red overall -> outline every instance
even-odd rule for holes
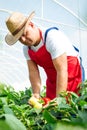
[[[50,53],[47,51],[45,45],[43,45],[38,51],[34,52],[33,50],[29,49],[28,51],[29,55],[34,62],[44,68],[45,71],[47,76],[46,85],[47,89],[46,87],[46,96],[50,98],[51,99],[55,98],[56,96],[56,78],[57,74],[55,68],[54,68]],[[68,56],[67,59],[68,63],[67,61],[68,65],[68,84],[67,89],[68,91],[72,91],[76,93],[77,93],[78,89],[77,88],[78,84],[82,81],[81,70],[81,69],[78,59],[75,57]]]

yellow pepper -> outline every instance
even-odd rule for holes
[[[38,99],[33,96],[29,99],[28,103],[33,106],[33,107],[38,109],[42,108],[42,104],[40,102],[39,104],[39,99]]]

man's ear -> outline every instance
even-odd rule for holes
[[[34,23],[30,22],[29,25],[33,27],[34,25]]]
[[[34,25],[35,24],[31,22],[27,22],[25,26],[24,32],[25,32],[27,27],[30,25],[32,28]]]

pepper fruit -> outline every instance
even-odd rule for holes
[[[34,106],[34,108],[41,109],[42,108],[42,104],[37,102]]]
[[[49,104],[49,102],[52,100],[50,98],[44,97],[43,99],[42,97],[43,105],[43,106]]]
[[[39,99],[35,98],[36,97],[31,97],[28,102],[29,104],[33,106],[33,107],[38,109],[42,108],[42,104],[40,102],[39,104]]]
[[[38,101],[38,99],[33,96],[28,100],[28,103],[34,106]]]

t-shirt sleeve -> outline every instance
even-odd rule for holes
[[[46,40],[46,46],[47,50],[51,55],[52,59],[56,58],[61,55],[65,52],[66,52],[65,41],[66,37],[65,39],[65,35],[64,37],[63,34],[58,30],[52,30],[48,32]]]
[[[25,60],[30,60],[30,56],[28,54],[28,47],[24,45],[23,47],[23,51],[24,57],[27,59]]]

